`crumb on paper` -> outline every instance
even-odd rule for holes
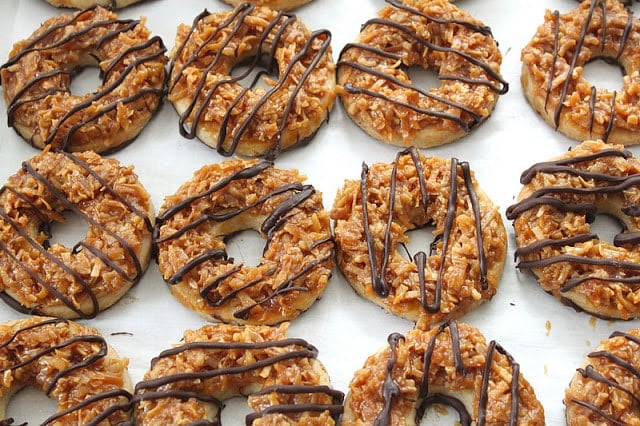
[[[589,341],[587,338],[586,342],[585,342],[588,347],[592,346],[591,345],[590,339]]]
[[[510,306],[515,306],[515,302],[512,301],[508,304],[510,304]]]
[[[439,414],[443,416],[445,416],[449,413],[446,407],[446,406],[439,404],[435,404],[434,407],[434,411]]]
[[[591,316],[589,320],[589,323],[593,329],[595,329],[597,321],[597,318],[593,316]]]
[[[551,329],[551,322],[550,320],[546,320],[545,325],[546,331],[545,335],[548,336],[550,335]]]
[[[548,375],[548,366],[546,365],[544,365],[543,370],[545,376]]]

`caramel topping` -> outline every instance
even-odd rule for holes
[[[519,365],[507,351],[494,341],[487,343],[479,330],[467,324],[447,321],[428,330],[415,328],[402,335],[393,332],[388,339],[389,345],[367,358],[363,367],[356,372],[349,386],[349,393],[346,398],[343,425],[350,426],[367,424],[379,426],[408,423],[415,424],[423,423],[428,409],[434,404],[441,404],[453,409],[458,415],[459,423],[465,426],[490,424],[513,425],[544,425],[544,410],[527,380],[521,375]]]
[[[499,73],[501,58],[490,29],[450,4],[433,3],[425,4],[414,1],[387,0],[388,6],[381,10],[378,18],[371,19],[363,25],[357,42],[347,44],[340,53],[338,64],[338,80],[344,92],[342,96],[347,110],[357,123],[383,141],[401,145],[415,144],[411,133],[425,131],[433,126],[444,132],[468,132],[486,120],[499,95],[508,92],[508,84]],[[439,88],[424,90],[411,83],[408,73],[410,67],[415,65],[437,71],[441,84]],[[376,111],[383,109],[402,113],[385,115],[387,123],[377,122]],[[479,37],[486,41],[482,47],[473,47]]]
[[[577,156],[556,161],[538,163],[522,173],[521,182],[526,185],[538,174],[547,174],[554,175],[567,174],[581,180],[598,182],[594,185],[585,187],[566,185],[551,185],[536,190],[517,203],[507,208],[506,215],[508,219],[515,220],[525,212],[547,206],[566,214],[584,215],[587,222],[592,222],[599,208],[592,202],[588,202],[593,195],[604,197],[610,194],[618,194],[640,184],[640,174],[620,175],[580,169],[581,164],[592,163],[604,158],[618,158],[629,159],[631,155],[630,151],[614,149],[603,149],[595,153]],[[602,276],[598,273],[597,280],[605,282],[618,282],[632,285],[640,283],[640,263],[633,261],[628,262],[610,258],[594,258],[569,254],[560,254],[558,249],[558,254],[533,260],[522,260],[516,266],[521,269],[530,269],[539,268],[563,262],[627,270],[632,276]],[[544,252],[546,248],[569,246],[597,239],[598,235],[591,233],[585,233],[562,238],[542,239],[527,245],[519,246],[515,253],[516,258],[529,257],[534,254]],[[560,287],[560,292],[566,292],[597,277],[591,273],[568,278]],[[624,230],[614,238],[614,245],[635,244],[640,240],[640,232]],[[621,214],[630,213],[635,214],[636,210],[630,206],[621,209]],[[584,202],[566,201],[557,197],[567,196],[569,200],[585,200]]]
[[[229,322],[255,321],[261,315],[269,316],[268,324],[276,319],[272,315],[285,315],[281,318],[291,317],[293,310],[301,309],[298,298],[315,300],[315,293],[323,288],[327,281],[322,277],[329,273],[333,258],[333,243],[326,213],[322,208],[321,196],[313,186],[302,184],[303,178],[294,171],[284,171],[274,167],[271,161],[253,161],[231,160],[221,165],[200,169],[192,181],[186,183],[172,202],[168,203],[157,219],[155,238],[161,270],[167,283],[173,286],[172,293],[180,295],[188,282],[189,305],[207,315],[230,314]],[[256,229],[266,240],[260,264],[255,267],[234,262],[227,254],[225,240],[227,236],[244,229]],[[176,263],[171,256],[177,250],[184,252]],[[207,178],[211,183],[203,188],[198,182]],[[199,241],[203,238],[208,242],[194,245],[188,241]],[[214,240],[200,235],[214,234]]]
[[[87,425],[96,426],[104,421],[119,422],[129,418],[131,395],[126,389],[116,387],[118,371],[123,372],[125,367],[112,356],[108,357],[109,348],[103,337],[97,334],[90,334],[91,330],[77,325],[73,325],[64,319],[33,318],[20,322],[16,321],[3,330],[5,337],[0,344],[0,372],[10,384],[12,378],[42,387],[47,396],[57,399],[60,405],[60,411],[45,420],[42,424],[68,424],[71,418],[77,419]],[[87,379],[94,381],[89,394],[77,376],[85,375]],[[5,389],[9,386],[16,386],[4,384]]]
[[[184,103],[180,108],[179,131],[182,136],[193,140],[201,129],[211,129],[214,147],[221,155],[231,156],[250,139],[269,138],[271,145],[262,156],[272,160],[291,144],[285,137],[294,121],[300,121],[300,105],[317,105],[319,100],[304,100],[320,88],[309,89],[323,79],[317,76],[327,65],[327,58],[330,53],[331,33],[326,30],[313,31],[302,42],[294,35],[302,31],[295,15],[280,11],[272,13],[246,2],[228,14],[212,16],[206,9],[194,19],[191,27],[175,48],[170,65],[169,97],[174,103],[180,101]],[[229,62],[235,63],[243,59],[248,63],[247,70],[234,77],[230,75]],[[211,115],[219,113],[213,105],[219,99],[224,99],[226,110],[216,118],[215,128],[210,126]],[[258,83],[265,76],[277,75],[277,79],[265,90],[256,90]],[[260,65],[267,70],[258,72],[248,87],[239,87],[240,83]],[[247,45],[255,45],[256,52],[239,52],[229,55],[226,50],[236,49],[239,44],[244,50]],[[311,106],[309,111],[303,112],[304,119],[315,114]],[[265,21],[260,27],[254,28],[254,21],[258,18]],[[279,51],[284,46],[292,51],[283,56]],[[271,112],[274,104],[278,104],[278,111]],[[268,116],[277,115],[275,124]]]
[[[443,234],[438,238],[442,240],[442,252],[433,299],[433,303],[429,304],[427,294],[424,273],[427,255],[422,251],[415,254],[413,258],[418,268],[419,284],[423,309],[428,312],[438,312],[441,307],[441,295],[446,255],[451,240],[450,236],[456,211],[458,192],[458,169],[460,168],[473,212],[476,226],[476,243],[479,256],[481,289],[488,290],[486,259],[482,234],[479,228],[480,220],[480,212],[479,203],[472,184],[469,166],[467,162],[460,163],[454,157],[451,161],[450,185],[449,198]],[[385,278],[389,256],[395,248],[391,246],[391,228],[394,221],[397,167],[401,156],[409,155],[414,163],[422,197],[421,203],[426,213],[429,200],[422,165],[416,149],[412,147],[397,154],[392,170],[388,204],[389,206],[381,261],[375,258],[378,250],[374,249],[374,239],[370,230],[371,226],[368,213],[368,166],[363,163],[361,179],[361,191],[363,224],[369,253],[372,285],[377,294],[382,297],[387,297],[389,293],[389,285]],[[377,264],[381,265],[379,270]]]
[[[202,402],[213,404],[219,408],[213,424],[220,424],[220,414],[223,404],[216,396],[227,398],[233,395],[246,395],[255,412],[247,415],[245,423],[249,426],[258,419],[274,415],[296,416],[304,414],[313,418],[327,412],[335,423],[342,413],[343,393],[332,389],[319,378],[315,368],[318,349],[303,339],[285,337],[279,329],[265,327],[261,328],[246,326],[249,330],[239,330],[238,326],[219,325],[207,327],[191,333],[181,345],[164,351],[151,362],[151,367],[144,380],[136,386],[133,405],[151,401],[151,405],[141,404],[139,416],[159,414],[160,408],[148,408],[163,404],[163,400],[179,398],[185,401],[189,398]],[[203,424],[211,424],[209,420],[191,418]],[[294,424],[305,424],[302,418]]]
[[[40,147],[51,145],[60,150],[74,151],[90,142],[84,141],[90,134],[92,138],[105,139],[105,134],[95,133],[98,126],[104,133],[113,134],[134,125],[133,121],[147,121],[159,104],[159,99],[163,96],[164,66],[166,49],[160,37],[148,38],[143,23],[137,20],[118,20],[115,15],[97,5],[79,12],[70,17],[65,16],[49,21],[29,39],[16,45],[9,60],[0,68],[8,106],[8,125],[20,128],[25,126],[34,127],[31,143]],[[100,70],[102,82],[96,93],[79,96],[71,95],[69,87],[76,65],[73,61],[79,61],[76,56],[93,58],[96,63],[104,61]],[[129,109],[132,123],[119,123],[105,127],[103,117],[108,116],[117,121],[118,110]],[[56,114],[55,119],[51,118],[46,128],[38,121],[39,117],[29,118],[29,114],[38,114],[39,108],[49,108],[48,115]],[[23,67],[22,62],[31,61],[35,56],[39,65],[37,70],[19,72]],[[118,149],[123,142],[116,136],[117,144],[101,146],[95,150],[101,152]],[[61,111],[53,110],[56,102],[62,105]],[[69,64],[60,59],[61,54],[69,58]],[[147,110],[148,117],[142,116],[141,110]],[[131,137],[138,133],[125,133]]]
[[[139,238],[143,238],[145,234],[150,237],[153,227],[148,211],[142,211],[150,206],[147,194],[138,183],[131,179],[138,179],[130,171],[108,160],[103,160],[96,155],[46,152],[23,163],[22,170],[0,189],[0,199],[4,204],[0,208],[0,222],[6,225],[0,247],[0,252],[10,260],[8,264],[25,272],[33,282],[47,290],[49,297],[55,298],[79,317],[94,318],[100,310],[100,298],[104,297],[104,289],[98,290],[100,284],[82,262],[85,257],[104,266],[102,273],[112,277],[110,285],[127,282],[134,283],[140,279],[146,267],[147,253],[142,253]],[[63,211],[69,211],[81,218],[91,230],[86,237],[69,250],[71,256],[78,256],[75,262],[59,254],[57,247],[54,252],[48,240],[52,237],[50,227],[53,220],[61,220],[57,215]],[[113,227],[107,215],[101,214],[101,210],[90,206],[100,198],[113,209],[119,209],[122,218],[128,220],[128,225],[120,228]],[[65,291],[52,277],[52,270],[59,270],[79,289]],[[31,307],[21,306],[22,301],[15,301],[3,291],[0,296],[15,308],[26,313],[40,312],[41,307],[37,305]],[[76,173],[77,186],[73,188],[66,186],[62,177],[66,173]],[[86,197],[87,188],[93,188],[93,197],[83,208],[77,200]],[[37,233],[24,224],[28,215],[39,228]],[[23,250],[33,253],[41,261],[34,263],[32,257],[24,258]],[[87,297],[90,301],[90,305],[83,309],[78,300]],[[9,238],[12,233],[24,243],[17,249],[16,241]],[[113,242],[106,245],[97,241],[98,235]],[[13,288],[13,284],[4,282],[4,289]],[[34,195],[32,187],[39,187],[41,192]],[[42,166],[47,160],[58,166]],[[9,200],[18,200],[15,206]]]

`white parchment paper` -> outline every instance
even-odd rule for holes
[[[448,145],[424,151],[428,156],[455,157],[469,162],[484,190],[504,212],[520,190],[519,174],[531,164],[558,155],[577,144],[549,128],[525,101],[520,85],[520,51],[541,23],[546,8],[566,11],[578,5],[574,0],[460,0],[456,3],[490,26],[504,56],[502,74],[510,84],[510,91],[500,99],[492,116],[487,122],[463,139]],[[564,423],[563,391],[585,355],[614,330],[625,330],[639,325],[635,322],[611,322],[598,320],[564,306],[540,289],[532,275],[516,271],[513,259],[514,241],[512,224],[504,218],[509,237],[509,250],[500,288],[494,299],[461,319],[478,327],[489,340],[496,339],[520,364],[522,373],[531,383],[544,406],[548,425]],[[336,269],[322,299],[290,325],[290,336],[305,338],[316,346],[336,388],[346,392],[353,374],[370,354],[382,347],[390,333],[407,331],[413,327],[412,323],[395,317],[357,296]],[[130,358],[130,373],[134,383],[140,380],[153,357],[180,339],[184,329],[202,327],[204,321],[174,300],[153,261],[141,282],[117,304],[92,320],[82,321],[98,328],[121,355]],[[345,179],[359,179],[361,163],[392,162],[398,149],[373,140],[352,123],[337,102],[330,118],[309,145],[285,153],[275,161],[278,167],[296,167],[308,176],[308,181],[324,194],[325,208],[331,208],[336,192]],[[196,140],[186,140],[178,134],[178,115],[166,101],[164,106],[135,142],[112,155],[124,164],[133,164],[141,181],[151,194],[156,208],[201,166],[226,159]],[[311,29],[328,28],[332,33],[334,59],[345,44],[354,40],[362,23],[371,18],[385,3],[381,0],[315,0],[296,12]],[[155,34],[160,35],[169,49],[173,47],[176,27],[180,23],[191,23],[194,17],[206,8],[210,11],[225,10],[229,7],[216,0],[151,0],[121,11],[122,18],[147,17],[147,24]],[[4,63],[14,42],[28,36],[48,17],[63,12],[40,0],[12,0],[4,2],[0,22],[0,62]],[[26,143],[0,118],[0,184],[37,151]],[[51,405],[42,402],[43,396],[28,392],[11,405],[10,415],[33,424],[46,418]],[[224,410],[225,425],[244,425],[245,404],[234,402]],[[607,67],[604,72],[614,88],[622,84],[616,67]],[[21,318],[20,314],[3,304],[0,308],[0,321]],[[6,104],[0,100],[0,116],[6,118]],[[238,254],[251,250],[239,243]],[[98,81],[95,75],[87,84],[97,87]],[[55,228],[65,233],[65,226]]]

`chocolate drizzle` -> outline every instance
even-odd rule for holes
[[[438,341],[438,337],[448,329],[451,341],[451,354],[456,373],[462,377],[471,373],[464,364],[461,351],[461,341],[457,323],[453,321],[448,321],[440,325],[429,341],[423,356],[423,373],[418,392],[418,397],[420,404],[416,412],[416,425],[420,422],[429,406],[436,404],[446,405],[454,409],[458,414],[460,423],[464,426],[471,426],[473,418],[462,401],[453,396],[429,392],[429,373],[432,368],[440,368],[432,365],[432,356]],[[489,385],[491,378],[491,368],[496,351],[505,357],[511,366],[512,378],[510,395],[511,401],[509,416],[509,425],[513,426],[517,424],[519,413],[519,365],[496,341],[491,341],[488,346],[482,376],[477,412],[476,425],[483,426],[486,422],[486,413],[489,402]],[[401,391],[400,387],[393,377],[393,372],[397,362],[397,352],[405,340],[402,335],[395,333],[388,337],[390,356],[386,369],[386,373],[382,390],[384,405],[373,423],[377,426],[386,426],[390,424],[392,402],[401,396]]]
[[[592,0],[574,48],[568,48],[563,57],[571,56],[568,68],[564,73],[564,80],[560,90],[559,98],[553,114],[553,119],[556,130],[558,129],[562,112],[565,107],[565,102],[571,94],[574,71],[577,66],[582,64],[580,58],[587,35],[591,28],[597,13],[601,20],[600,52],[593,52],[593,57],[603,57],[609,62],[620,64],[620,60],[633,27],[633,14],[631,10],[627,9],[628,14],[627,21],[620,39],[618,50],[614,57],[605,57],[605,48],[607,40],[611,38],[616,39],[614,35],[618,28],[609,27],[607,17],[607,8],[605,0]],[[556,70],[556,64],[560,56],[560,47],[559,43],[561,20],[560,13],[556,10],[553,14],[554,24],[554,36],[553,59],[547,82],[545,98],[545,111],[553,89],[553,83],[557,78],[555,74]],[[615,117],[615,107],[617,92],[614,91],[611,98],[606,125],[603,133],[597,136],[606,142],[613,128]],[[589,101],[589,133],[592,134],[596,117],[596,103],[598,96],[598,90],[592,85]]]
[[[559,212],[585,216],[587,224],[593,222],[598,212],[597,206],[590,200],[594,196],[604,196],[621,193],[640,184],[640,174],[622,176],[583,170],[575,165],[595,161],[599,159],[620,157],[626,159],[633,155],[627,150],[603,149],[595,153],[536,164],[522,173],[521,183],[527,184],[538,174],[567,174],[595,184],[583,187],[561,186],[548,186],[537,190],[526,198],[507,208],[505,217],[514,221],[524,213],[547,205]],[[561,292],[567,292],[585,282],[595,280],[605,283],[614,282],[630,285],[640,285],[640,264],[607,258],[592,258],[569,254],[562,254],[562,248],[598,239],[598,234],[585,233],[562,238],[542,239],[518,248],[515,253],[516,259],[527,256],[528,260],[521,260],[516,266],[521,269],[529,269],[540,268],[562,262],[569,262],[585,266],[597,266],[610,269],[608,277],[600,274],[596,277],[587,271],[580,275],[568,277],[564,283],[559,283]],[[623,229],[613,240],[615,246],[640,243],[640,232]],[[620,213],[635,217],[638,210],[636,205],[627,205],[622,208]],[[555,253],[542,257],[545,248],[552,248]],[[558,197],[572,197],[570,202]],[[581,201],[583,196],[587,201]]]
[[[260,233],[267,238],[263,253],[267,251],[276,231],[294,219],[296,209],[303,205],[315,192],[314,187],[296,182],[280,186],[258,197],[251,203],[232,209],[225,209],[220,213],[209,210],[188,224],[168,235],[160,236],[161,227],[177,214],[189,208],[191,204],[204,200],[218,192],[227,191],[229,186],[236,182],[256,178],[274,166],[271,161],[263,160],[222,178],[207,190],[184,200],[170,207],[157,218],[154,234],[155,245],[173,241],[189,231],[211,222],[221,223],[232,220],[239,215],[253,209],[258,209],[267,202],[272,202],[275,196],[284,198],[273,208],[264,220],[260,228]],[[253,288],[260,292],[268,291],[267,295],[260,296],[249,305],[235,311],[233,317],[244,320],[249,319],[252,310],[258,306],[266,306],[275,299],[292,292],[306,292],[309,288],[295,283],[313,270],[333,260],[333,249],[327,255],[315,255],[313,259],[299,265],[299,270],[292,270],[290,275],[278,283],[266,283],[266,279],[273,278],[278,270],[275,266],[267,270],[259,277],[225,293],[219,290],[221,284],[243,270],[246,266],[237,264],[215,276],[211,276],[199,290],[200,297],[211,307],[220,307],[240,297],[242,293]],[[232,264],[235,260],[228,257],[226,250],[216,247],[192,258],[165,280],[170,285],[179,284],[185,276],[207,262],[216,262],[224,264]],[[333,239],[329,236],[313,243],[311,249],[323,244],[333,244]]]
[[[471,130],[483,122],[487,117],[468,106],[438,95],[432,91],[425,91],[413,85],[405,83],[382,70],[359,62],[357,53],[351,54],[350,50],[365,51],[381,59],[401,64],[403,69],[408,67],[402,56],[386,51],[382,48],[360,43],[348,43],[342,50],[339,56],[338,67],[348,67],[373,76],[377,79],[381,79],[396,87],[414,91],[421,97],[425,97],[435,101],[434,107],[429,109],[419,107],[412,103],[390,97],[365,87],[358,87],[346,82],[343,87],[346,92],[354,95],[363,94],[410,110],[418,114],[429,116],[453,122],[466,132]],[[440,52],[457,56],[471,67],[479,67],[488,78],[476,78],[453,74],[439,74],[438,79],[443,80],[455,80],[470,85],[479,85],[486,86],[492,91],[498,94],[505,94],[508,90],[508,83],[488,64],[458,49],[448,46],[441,46],[421,37],[405,25],[388,19],[375,18],[366,22],[362,27],[361,32],[373,25],[389,28],[400,33],[412,43],[416,43],[428,51]],[[393,7],[424,20],[426,25],[432,23],[444,26],[461,26],[471,31],[492,38],[490,28],[455,18],[447,19],[429,15],[417,9],[404,5],[397,0],[385,0]],[[446,112],[447,108],[453,112]]]
[[[222,51],[239,37],[255,9],[254,4],[244,3],[231,12],[228,18],[217,27],[177,69],[177,61],[188,44],[196,42],[191,40],[210,13],[206,10],[195,18],[187,36],[178,47],[170,65],[169,96],[180,81],[187,78],[185,71],[197,69],[200,76],[193,94],[185,111],[181,113],[179,120],[179,130],[181,135],[189,139],[196,138],[198,130],[216,97],[220,97],[223,86],[241,82],[257,68],[263,66],[267,71],[258,71],[249,86],[242,89],[231,102],[222,118],[216,139],[215,149],[223,156],[232,156],[247,137],[248,129],[258,118],[259,113],[277,94],[288,93],[286,102],[281,108],[283,112],[277,119],[278,128],[273,147],[264,154],[265,159],[275,159],[283,149],[282,142],[283,135],[292,118],[292,113],[296,99],[317,69],[322,58],[330,51],[331,33],[326,30],[313,31],[304,44],[292,57],[280,75],[276,55],[278,49],[287,42],[286,35],[296,20],[297,16],[279,11],[276,15],[265,27],[256,43],[260,50],[249,60],[247,69],[237,77],[228,76],[207,87],[207,81],[213,70],[229,59]],[[239,115],[237,107],[245,101],[249,92],[255,88],[264,75],[277,76],[277,82],[264,93],[248,112]],[[293,81],[294,68],[304,66],[304,72]],[[212,54],[211,48],[214,44],[218,46]],[[228,33],[223,39],[219,40],[224,33]]]
[[[622,391],[635,401],[636,404],[640,404],[640,399],[636,394],[635,390],[627,387],[616,380],[606,377],[597,371],[597,368],[590,364],[583,368],[576,369],[584,378],[596,381],[616,390]],[[623,370],[635,378],[633,381],[640,379],[640,371],[629,362],[610,352],[604,350],[602,351],[595,351],[588,354],[588,358],[603,358],[621,370]],[[571,402],[575,403],[592,411],[596,414],[612,424],[618,426],[624,426],[625,423],[615,418],[611,414],[592,403],[575,398],[571,398]],[[640,339],[632,334],[616,331],[611,334],[608,338],[621,337],[632,343],[640,347]]]
[[[97,296],[94,291],[91,277],[85,276],[65,264],[61,258],[48,251],[48,240],[42,245],[31,236],[8,212],[0,207],[0,218],[5,222],[27,243],[49,262],[52,268],[58,268],[62,270],[78,284],[91,302],[91,309],[85,313],[77,304],[76,297],[70,297],[60,291],[44,276],[20,261],[17,255],[4,241],[0,241],[0,248],[12,261],[26,272],[34,282],[41,286],[81,318],[89,319],[95,317],[100,309]],[[107,235],[121,246],[126,257],[130,259],[135,269],[135,274],[131,275],[121,267],[116,259],[112,259],[98,247],[90,245],[86,240],[80,241],[71,250],[74,255],[85,249],[119,275],[123,281],[138,282],[144,271],[140,259],[131,245],[124,237],[87,215],[49,180],[32,166],[29,161],[25,161],[22,166],[23,171],[46,189],[47,193],[66,210],[83,219],[89,227]],[[59,152],[65,159],[76,165],[99,182],[102,193],[108,194],[118,201],[130,212],[143,219],[148,231],[152,233],[152,225],[149,217],[121,195],[118,191],[92,169],[90,165],[74,155],[66,152]],[[46,218],[35,204],[28,192],[23,193],[21,189],[5,185],[0,190],[0,196],[5,192],[12,192],[33,211],[38,221],[42,222],[43,228],[49,236],[50,219]],[[27,308],[21,305],[3,291],[0,297],[15,309],[28,314],[37,314],[41,309],[37,306]]]
[[[160,38],[156,36],[122,51],[112,58],[108,58],[109,63],[101,71],[102,83],[97,92],[84,96],[68,111],[61,117],[57,118],[48,135],[43,135],[43,145],[53,145],[58,149],[66,151],[71,150],[78,132],[89,127],[102,117],[115,111],[119,105],[126,105],[135,103],[141,99],[146,100],[134,109],[147,108],[151,114],[155,111],[163,94],[164,73],[160,76],[161,84],[152,86],[148,81],[128,96],[113,95],[117,92],[132,92],[123,89],[136,74],[142,65],[154,63],[164,64],[166,48]],[[99,56],[98,51],[119,35],[132,30],[139,25],[141,21],[109,19],[102,21],[91,21],[92,15],[100,6],[94,6],[79,12],[63,22],[53,25],[31,40],[5,64],[0,69],[5,70],[18,63],[30,53],[37,52],[46,56],[50,50],[65,49],[67,44],[73,43],[80,38],[90,39],[102,33],[101,37],[91,42],[92,55]],[[8,124],[13,127],[17,111],[24,106],[42,103],[51,95],[66,93],[70,95],[69,82],[75,71],[65,70],[70,64],[57,64],[58,68],[47,72],[38,73],[32,80],[25,83],[17,92],[8,104]],[[86,25],[66,35],[72,26],[87,20]],[[108,152],[121,148],[119,144],[101,152]],[[59,34],[65,34],[57,41],[53,41]],[[56,63],[50,59],[47,63]],[[96,58],[97,62],[103,58]]]
[[[90,368],[96,363],[101,361],[107,354],[108,346],[104,338],[98,335],[76,335],[57,342],[40,342],[42,347],[30,348],[24,359],[15,355],[17,351],[26,352],[24,343],[18,342],[22,334],[29,333],[37,329],[51,327],[56,328],[69,322],[59,319],[47,319],[40,322],[27,326],[16,331],[6,340],[0,344],[0,353],[3,353],[8,363],[0,370],[0,374],[10,371],[16,376],[21,376],[20,371],[32,369],[38,363],[50,356],[55,356],[70,347],[73,352],[72,356],[66,359],[68,366],[54,374],[44,389],[46,395],[50,396],[60,381],[65,379],[75,371]],[[80,412],[98,402],[108,400],[115,400],[106,409],[86,424],[92,426],[97,425],[119,411],[127,413],[130,409],[130,402],[132,395],[124,389],[115,388],[91,396],[70,407],[51,416],[42,424],[49,424],[76,412],[80,418]],[[76,347],[83,348],[78,350],[72,349]],[[22,373],[26,376],[31,374]]]
[[[169,398],[193,398],[215,403],[221,410],[223,406],[221,402],[210,396],[187,390],[194,382],[201,383],[211,379],[254,372],[279,363],[304,358],[316,358],[319,350],[305,340],[297,338],[287,338],[287,339],[252,342],[190,342],[164,351],[150,363],[152,369],[161,360],[182,356],[193,351],[202,351],[206,355],[240,350],[247,351],[262,351],[266,357],[254,356],[246,365],[212,365],[208,363],[200,370],[177,373],[143,381],[136,385],[133,401],[134,405],[143,400]],[[286,415],[304,412],[319,412],[328,411],[336,422],[343,411],[343,393],[324,385],[283,385],[275,384],[261,389],[248,395],[250,397],[270,394],[291,395],[290,401],[297,399],[306,394],[326,394],[333,402],[329,404],[311,403],[299,403],[272,405],[254,413],[247,415],[245,424],[250,425],[257,419],[273,414],[281,414]],[[221,424],[219,409],[217,422],[212,424]]]
[[[480,287],[484,292],[488,289],[486,256],[484,252],[484,244],[482,234],[480,209],[478,199],[472,182],[469,164],[453,158],[451,162],[449,197],[446,216],[442,235],[438,237],[442,242],[439,267],[432,304],[428,300],[426,281],[424,272],[428,256],[422,251],[415,254],[412,259],[416,265],[421,296],[421,303],[424,310],[430,313],[439,312],[441,307],[441,295],[447,256],[451,243],[453,223],[457,213],[458,185],[459,171],[460,169],[475,222],[478,257],[480,272]],[[384,244],[380,260],[376,246],[375,238],[371,231],[368,202],[369,168],[363,162],[360,187],[364,231],[368,250],[372,286],[377,295],[381,297],[386,297],[390,295],[391,286],[386,277],[388,260],[393,249],[391,239],[391,230],[394,219],[396,196],[397,170],[400,157],[407,155],[411,156],[420,188],[421,203],[426,216],[429,203],[429,196],[421,159],[416,148],[412,147],[397,154],[392,170],[388,204],[388,214],[384,237]],[[435,251],[435,244],[431,245],[431,252]]]

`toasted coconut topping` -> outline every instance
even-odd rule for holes
[[[349,44],[342,50],[338,64],[339,94],[347,112],[356,123],[374,138],[393,145],[426,147],[448,143],[465,135],[488,118],[500,94],[506,93],[508,86],[499,73],[502,56],[489,28],[446,0],[419,1],[415,0],[386,0],[390,5],[380,10],[378,17],[365,23],[355,43]],[[409,73],[411,66],[436,71],[440,80],[440,86],[427,90],[421,89],[412,83]]]
[[[640,377],[640,330],[634,329],[625,332],[615,331],[592,352],[588,354],[582,366],[578,369],[565,393],[566,417],[568,426],[604,424],[620,426],[640,424],[640,412],[638,408],[637,384]]]
[[[170,424],[184,424],[200,420],[219,421],[223,400],[236,396],[248,396],[248,404],[255,412],[247,416],[247,425],[334,425],[343,410],[342,406],[343,394],[330,388],[328,375],[320,362],[316,358],[318,350],[303,339],[286,338],[287,323],[277,328],[266,326],[238,326],[218,324],[187,331],[181,343],[173,348],[165,351],[152,361],[150,370],[146,374],[144,380],[136,386],[134,418],[137,424],[145,425]]]
[[[482,424],[545,425],[544,411],[531,386],[520,373],[520,368],[511,355],[494,340],[487,344],[484,337],[476,328],[462,323],[447,322],[428,331],[413,329],[405,336],[395,333],[389,336],[387,347],[369,357],[362,368],[354,374],[346,399],[342,426],[367,425],[401,425],[419,423],[428,407],[434,404],[446,405],[456,411],[461,425]]]
[[[268,7],[275,10],[289,11],[297,8],[313,0],[252,0],[248,3],[250,3],[256,6],[261,6]],[[237,7],[246,2],[245,0],[220,0],[225,3]]]
[[[116,14],[98,6],[70,15],[63,15],[49,19],[27,39],[16,43],[9,55],[9,60],[0,69],[0,75],[8,108],[8,121],[25,140],[39,148],[47,146],[66,151],[80,152],[90,150],[100,153],[119,149],[136,137],[161,103],[164,92],[166,58],[164,45],[159,37],[151,37],[143,21],[119,20]],[[96,66],[100,68],[102,82],[95,93],[75,95],[70,92],[70,85],[74,73],[83,66]]]
[[[66,318],[91,318],[120,299],[141,277],[149,264],[154,213],[149,194],[139,182],[132,167],[123,167],[116,159],[105,159],[92,152],[74,154],[49,152],[48,147],[42,153],[23,163],[22,169],[12,176],[0,191],[0,296],[20,311]],[[53,223],[64,221],[64,212],[69,212],[81,218],[88,227],[85,237],[73,247],[51,242]]]
[[[310,185],[302,184],[305,179],[297,170],[276,169],[271,162],[238,159],[203,167],[172,196],[167,198],[158,218],[156,242],[160,270],[175,296],[184,304],[209,319],[233,323],[274,324],[295,318],[322,295],[334,266],[334,245],[327,212],[323,208],[321,194]],[[227,257],[225,238],[245,229],[255,229],[267,241],[258,265],[246,265]]]
[[[272,159],[282,151],[310,139],[327,118],[335,99],[335,68],[330,49],[331,34],[325,30],[310,32],[296,16],[244,3],[232,11],[209,14],[206,10],[195,18],[192,26],[182,25],[178,28],[175,46],[171,53],[171,65],[168,97],[180,115],[180,133],[189,138],[196,137],[222,154],[229,156],[235,153]],[[266,70],[245,86],[243,80],[258,66]],[[230,75],[235,66],[248,63],[250,68],[235,78]],[[258,84],[261,79],[266,88]]]
[[[521,78],[525,94],[536,111],[555,129],[576,140],[598,139],[617,144],[640,144],[640,21],[618,0],[590,0],[581,2],[575,9],[562,14],[557,11],[547,11],[542,24],[530,42],[522,51],[521,56],[523,64]],[[623,69],[622,88],[614,92],[591,85],[584,77],[584,65],[599,57],[616,63]]]
[[[58,403],[58,412],[49,417],[43,424],[69,425],[116,425],[128,420],[130,415],[131,385],[127,370],[128,360],[119,357],[96,330],[70,321],[43,317],[32,317],[27,319],[8,322],[0,325],[0,418],[5,420],[1,424],[13,424],[12,419],[6,419],[6,408],[13,393],[26,385],[32,385],[42,390]]]
[[[533,271],[543,289],[571,305],[600,317],[622,319],[640,318],[640,218],[640,162],[620,145],[610,145],[600,141],[585,141],[574,149],[552,161],[535,164],[523,173],[521,180],[524,185],[518,197],[518,203],[507,208],[507,217],[513,221],[517,245],[518,268]],[[606,214],[616,218],[623,228],[612,242],[601,240],[589,227],[598,214]]]
[[[364,164],[360,181],[346,181],[344,187],[338,191],[331,214],[333,220],[339,266],[350,283],[359,294],[395,314],[414,321],[420,321],[426,325],[458,317],[484,301],[491,299],[496,292],[506,256],[506,232],[498,209],[479,187],[473,176],[468,163],[425,156],[413,148],[398,153],[395,162],[391,164],[378,163],[371,166]],[[430,225],[435,226],[435,239],[429,248],[405,258],[400,252],[400,246],[409,241],[408,231]]]

